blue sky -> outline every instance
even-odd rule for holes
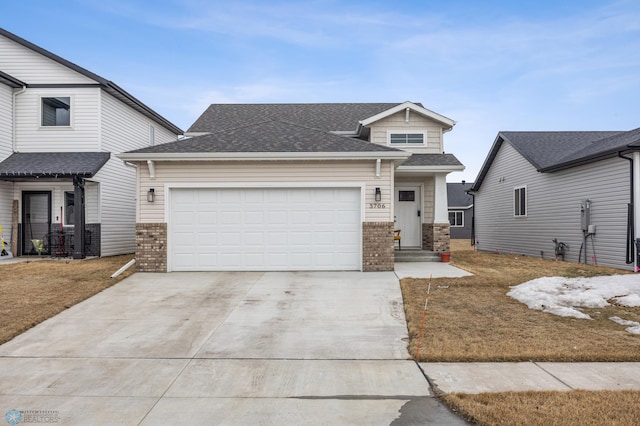
[[[5,2],[0,20],[0,26],[93,72],[116,83],[185,130],[210,103],[353,102],[421,102],[425,107],[457,121],[455,128],[445,136],[445,150],[454,154],[467,166],[465,172],[449,174],[448,181],[474,180],[497,133],[502,130],[629,130],[640,126],[640,4],[637,0],[499,1],[428,0],[364,1],[216,1],[190,0],[176,1],[33,0]]]

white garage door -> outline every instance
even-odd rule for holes
[[[360,188],[268,188],[182,189],[171,189],[169,228],[170,269],[176,271],[202,271],[223,270],[234,271],[259,270],[359,270],[361,263],[361,241]]]

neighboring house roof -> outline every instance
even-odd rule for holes
[[[0,28],[0,35],[4,36],[19,44],[40,54],[76,72],[97,82],[102,89],[124,103],[153,121],[161,125],[176,134],[183,134],[182,130],[124,90],[114,83],[99,76],[69,61],[6,30]],[[29,88],[29,83],[25,85]]]
[[[552,132],[517,132],[507,131],[499,133],[480,171],[472,190],[479,189],[500,148],[504,142],[508,143],[540,172],[553,172],[615,156],[621,153],[640,150],[640,128],[629,131],[574,131]]]
[[[57,178],[70,177],[76,177],[89,178],[94,176],[110,158],[110,152],[58,152],[48,153],[14,153],[0,163],[0,179],[7,180],[15,180],[50,177]]]
[[[328,154],[356,156],[364,154],[369,157],[404,159],[412,154],[401,150],[339,135],[325,131],[277,120],[267,120],[249,124],[183,140],[139,149],[118,156],[123,159],[182,159],[186,156],[203,159],[239,157],[245,155],[266,159],[270,156],[282,157],[285,153],[294,157],[312,157],[316,154]]]
[[[448,204],[449,208],[458,208],[465,209],[469,208],[473,206],[473,198],[466,191],[472,187],[474,183],[447,183],[447,190]]]
[[[23,82],[15,78],[10,75],[0,71],[0,84],[4,84],[9,86],[13,88],[18,88],[26,86],[26,83]]]

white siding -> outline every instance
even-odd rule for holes
[[[102,238],[101,255],[106,256],[124,253],[131,253],[135,251],[136,193],[136,172],[134,168],[127,166],[120,160],[113,156],[94,179],[101,182],[100,191],[101,208],[100,212]],[[177,136],[111,96],[103,92],[101,96],[101,150],[111,152],[115,154],[149,146],[149,128],[153,124],[155,135],[155,143],[158,144],[176,140]]]
[[[72,70],[5,37],[0,36],[0,70],[12,76],[29,84],[90,84],[96,82]]]
[[[17,115],[17,152],[52,152],[99,151],[99,104],[100,88],[72,88],[63,89],[57,88],[55,89],[29,89],[17,97],[16,111]],[[71,98],[71,127],[41,127],[41,98],[43,97],[63,97],[67,96]]]
[[[588,240],[588,263],[592,263],[593,247],[597,264],[629,269],[625,262],[625,248],[627,205],[629,201],[629,161],[615,158],[552,173],[538,173],[509,143],[503,143],[475,198],[475,214],[476,240],[479,249],[554,258],[554,238],[569,245],[565,260],[578,261],[582,240],[580,221],[581,200],[590,199],[592,203],[591,222],[597,226],[597,232],[592,240]],[[514,187],[527,186],[527,217],[513,217]]]
[[[405,120],[405,112],[402,111],[376,122],[371,125],[371,130],[370,141],[377,144],[388,146],[388,132],[426,132],[427,144],[423,147],[394,145],[395,148],[402,149],[406,151],[417,153],[443,153],[442,132],[442,125],[431,119],[422,116],[414,112],[410,112],[408,124]]]
[[[0,162],[11,154],[12,150],[12,97],[13,89],[3,84],[0,84]]]
[[[164,184],[189,184],[205,186],[219,184],[256,184],[286,186],[287,182],[293,186],[303,183],[313,183],[318,185],[335,183],[360,185],[365,183],[365,221],[378,222],[392,222],[391,204],[393,183],[393,170],[390,162],[382,161],[380,178],[375,178],[375,161],[316,162],[156,162],[156,180],[150,180],[146,163],[139,163],[140,181],[140,193],[138,194],[141,223],[158,223],[165,222],[165,203]],[[370,204],[374,203],[375,187],[381,187],[383,208],[371,208]],[[149,188],[155,188],[156,198],[154,203],[147,203],[145,194]]]

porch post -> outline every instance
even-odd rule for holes
[[[434,176],[434,183],[435,187],[434,190],[434,217],[433,224],[445,223],[449,223],[448,212],[447,186],[446,181],[446,173],[439,173]]]
[[[85,258],[84,242],[85,238],[85,210],[84,187],[84,180],[79,177],[73,177],[74,191],[74,239],[73,259],[81,259]]]

